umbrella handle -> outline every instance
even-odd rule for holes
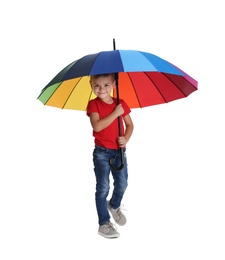
[[[109,162],[109,163],[111,167],[114,171],[119,171],[123,169],[124,165],[124,151],[121,147],[120,149],[121,160],[121,164],[118,168],[114,166],[112,162],[112,157]],[[118,118],[118,126],[119,136],[123,135],[122,134],[122,131],[120,119],[120,115]],[[119,104],[119,100],[118,98],[118,102]]]
[[[123,169],[124,165],[124,152],[122,148],[120,148],[121,160],[121,164],[118,168],[114,166],[112,162],[112,157],[109,161],[110,167],[115,171],[119,171]]]

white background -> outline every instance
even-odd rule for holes
[[[225,260],[224,246],[225,242],[224,179],[225,170],[224,161],[225,144],[224,133],[224,28],[225,19],[221,1],[179,1],[173,0],[151,1],[93,1],[89,0],[77,1],[38,1],[14,0],[1,3],[0,10],[1,42],[0,40],[1,92],[0,98],[1,120],[0,209],[0,260],[29,259],[55,259],[86,259],[90,256],[94,259],[128,259],[132,257],[140,259],[166,260],[203,259]],[[121,234],[119,239],[109,240],[97,235],[98,224],[94,201],[95,183],[92,161],[92,153],[94,142],[88,117],[85,112],[65,110],[44,106],[37,98],[41,90],[60,70],[73,61],[87,54],[113,49],[113,38],[116,38],[116,49],[132,49],[150,52],[167,60],[179,67],[199,82],[199,90],[191,94],[188,98],[161,105],[140,109],[134,109],[131,114],[135,127],[134,133],[127,147],[127,152],[129,167],[129,185],[123,201],[128,221],[126,226],[117,228]]]

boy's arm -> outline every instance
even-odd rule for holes
[[[97,132],[98,132],[104,129],[110,125],[116,118],[124,113],[124,111],[121,104],[119,105],[117,105],[114,111],[106,117],[101,119],[100,118],[98,113],[96,112],[91,113],[90,116],[91,125],[92,125],[94,131]]]
[[[125,125],[126,127],[124,136],[119,136],[118,139],[118,143],[120,147],[125,147],[131,136],[132,135],[134,126],[131,118],[129,114],[127,115],[123,118],[124,120]]]
[[[126,142],[128,142],[133,132],[133,130],[134,126],[131,118],[129,114],[124,117],[125,127],[126,125],[125,133],[124,137],[126,138]]]

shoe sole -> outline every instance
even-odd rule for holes
[[[110,239],[117,238],[120,236],[120,234],[114,235],[109,235],[111,236],[103,234],[99,232],[98,233],[98,234],[106,238],[112,238]]]

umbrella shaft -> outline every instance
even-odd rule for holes
[[[121,119],[119,118],[121,118],[119,115],[118,120],[118,128],[119,136],[122,136],[122,132],[121,123]]]

